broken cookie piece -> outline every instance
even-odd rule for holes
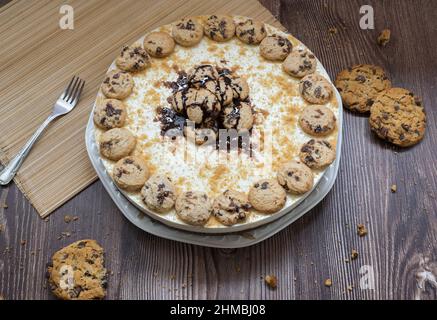
[[[391,35],[391,30],[389,29],[383,29],[377,39],[377,42],[380,46],[385,47],[388,43],[390,41]]]

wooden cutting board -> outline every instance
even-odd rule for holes
[[[86,80],[86,86],[80,103],[71,113],[52,124],[35,146],[15,178],[16,184],[43,218],[89,185],[97,178],[88,158],[84,141],[85,127],[99,86],[108,67],[119,52],[121,46],[133,42],[148,31],[186,16],[213,13],[222,13],[249,16],[282,28],[278,21],[257,1],[239,0],[226,1],[222,0],[92,0],[88,1],[72,0],[66,2],[74,8],[74,30],[64,30],[59,27],[60,8],[66,1],[50,0],[28,1],[13,1],[0,9],[0,162],[5,164],[15,155],[51,111],[53,104],[73,75],[77,75]]]

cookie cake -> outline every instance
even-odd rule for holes
[[[133,44],[124,46],[103,80],[93,111],[95,137],[105,169],[122,193],[143,212],[168,225],[186,230],[202,232],[232,232],[252,228],[277,219],[291,210],[311,192],[327,168],[335,159],[338,134],[339,98],[325,70],[313,53],[293,36],[261,22],[246,17],[211,15],[185,18],[152,31]]]

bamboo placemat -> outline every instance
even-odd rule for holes
[[[66,1],[50,0],[28,1],[13,1],[0,9],[0,129],[0,162],[5,164],[14,156],[48,115],[54,103],[72,76],[77,75],[86,80],[86,86],[80,103],[72,112],[53,123],[38,142],[14,179],[20,189],[43,218],[85,188],[97,178],[88,158],[84,141],[85,126],[97,91],[106,70],[119,51],[122,45],[131,43],[150,30],[184,16],[214,13],[223,13],[249,16],[283,28],[261,4],[253,0],[150,0],[111,0],[67,1],[74,8],[74,30],[63,30],[59,27],[60,7]]]

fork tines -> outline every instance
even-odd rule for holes
[[[74,76],[67,87],[62,96],[62,100],[63,100],[69,103],[73,103],[77,102],[77,101],[80,96],[85,84],[85,81],[76,76]]]

